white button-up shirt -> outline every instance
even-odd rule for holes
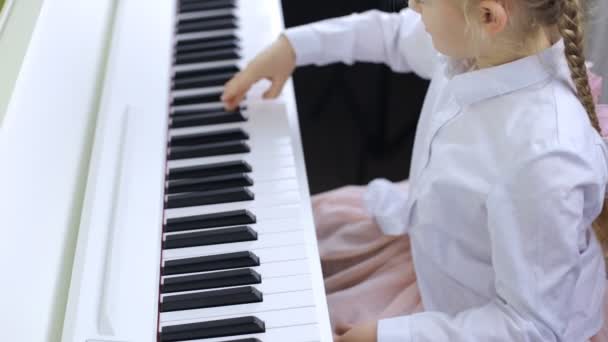
[[[496,67],[472,71],[468,64],[442,57],[434,49],[417,13],[406,9],[397,15],[373,11],[290,29],[285,32],[296,52],[298,65],[361,61],[387,63],[394,71],[411,72],[432,80],[417,128],[410,174],[410,187],[407,193],[400,192],[393,184],[380,180],[370,183],[366,197],[368,208],[386,234],[409,234],[419,289],[426,312],[379,321],[377,334],[379,342],[474,341],[585,341],[598,331],[603,321],[602,302],[605,284],[605,269],[600,247],[591,229],[591,223],[601,210],[608,177],[607,167],[608,153],[603,141],[590,124],[586,113],[573,92],[561,42],[539,54]]]

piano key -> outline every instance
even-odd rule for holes
[[[240,140],[249,140],[249,135],[240,128],[231,128],[233,129],[218,130],[196,133],[171,136],[169,138],[169,143],[171,147],[184,146],[188,146],[199,145],[222,142],[228,142]]]
[[[257,240],[258,236],[257,232],[248,226],[238,226],[236,227],[232,227],[216,229],[210,229],[194,232],[166,235],[162,244],[163,249],[171,249],[220,244],[232,243]]]
[[[175,179],[192,177],[196,177],[199,173],[195,168],[199,166],[202,167],[209,164],[221,164],[233,162],[244,162],[253,164],[252,169],[255,167],[255,174],[251,172],[250,176],[254,182],[258,182],[296,178],[295,162],[292,156],[279,156],[274,159],[264,158],[255,160],[246,155],[235,155],[233,156],[223,156],[220,158],[215,157],[195,158],[180,160],[169,161],[170,168],[169,173],[170,177],[167,179]],[[217,168],[207,171],[201,170],[201,175],[209,174],[218,175],[226,174],[236,172],[248,172],[236,167]],[[178,164],[173,162],[183,162]],[[266,164],[261,163],[266,161]]]
[[[234,0],[210,0],[208,1],[186,2],[180,4],[179,8],[179,12],[182,13],[198,11],[230,8],[234,8],[236,6]]]
[[[237,22],[234,17],[223,18],[222,17],[218,18],[206,18],[205,20],[195,19],[182,21],[178,22],[177,27],[177,33],[180,34],[194,32],[200,32],[218,30],[231,29],[236,30],[238,27]]]
[[[213,86],[222,86],[232,78],[236,74],[232,72],[224,72],[210,75],[200,76],[195,76],[188,78],[183,78],[179,80],[174,81],[173,89],[179,90],[180,89],[197,88]]]
[[[187,74],[191,72],[196,72],[207,71],[211,70],[213,72],[220,69],[225,69],[234,67],[238,67],[240,61],[237,59],[232,60],[218,61],[209,62],[197,63],[177,65],[172,68],[174,79],[178,75],[182,75]]]
[[[223,341],[226,342],[263,342],[256,338],[246,338],[244,339],[233,340],[227,341]]]
[[[219,66],[215,68],[202,69],[196,70],[176,71],[173,78],[175,84],[175,82],[185,81],[194,78],[203,77],[207,77],[220,75],[235,74],[241,70],[236,64],[231,64],[224,66]],[[194,48],[195,44],[184,46],[184,49],[190,48]]]
[[[237,50],[231,47],[221,49],[216,49],[209,51],[191,52],[187,53],[179,54],[175,57],[175,63],[176,65],[196,63],[203,62],[207,62],[230,59],[235,59],[241,57]]]
[[[254,194],[248,188],[233,188],[235,189],[218,190],[181,194],[172,194],[166,204],[165,214],[168,218],[177,217],[189,216],[214,212],[248,209],[257,214],[257,210],[274,210],[282,206],[300,203],[300,194],[299,190],[286,191],[282,193],[270,194],[260,194],[254,198]]]
[[[246,286],[244,287],[216,290],[178,295],[164,296],[161,301],[160,306],[160,312],[185,311],[196,309],[219,307],[225,307],[235,305],[240,305],[252,303],[258,303],[263,301],[263,297],[262,293],[252,286]]]
[[[228,306],[219,306],[211,308],[203,308],[178,311],[164,311],[160,313],[160,322],[166,322],[210,318],[231,314],[238,315],[253,315],[262,312],[310,306],[314,306],[314,299],[312,290],[305,290],[301,291],[297,291],[264,295],[263,301],[254,303],[232,305]],[[292,341],[290,338],[284,341]]]
[[[213,110],[222,109],[224,104],[220,100],[215,102],[198,103],[192,104],[188,104],[173,106],[170,109],[171,115],[175,115],[172,113],[181,112],[189,112],[203,110],[208,110],[215,109]]]
[[[235,33],[235,29],[219,29],[219,30],[196,32],[178,34],[175,36],[177,41],[185,41],[198,39],[205,38],[210,38],[223,36],[233,34]]]
[[[181,18],[176,22],[178,27],[185,25],[197,23],[207,23],[224,20],[231,21],[237,21],[238,19],[236,13],[228,8],[228,9],[209,11],[203,11],[207,14],[203,18],[199,17],[187,19]],[[216,13],[216,15],[211,15],[212,13]]]
[[[200,95],[211,95],[215,96],[223,91],[223,86],[212,86],[210,87],[196,88],[190,89],[176,90],[172,92],[172,99],[178,99],[187,98]]]
[[[246,153],[251,151],[249,145],[243,141],[231,141],[227,142],[223,142],[189,146],[170,147],[168,150],[168,159],[171,160],[195,158],[222,155]]]
[[[297,275],[293,275],[281,277],[271,276],[272,277],[264,276],[260,284],[249,284],[256,288],[259,291],[265,295],[288,292],[307,290],[312,288],[312,280],[309,274],[301,274]],[[161,294],[161,301],[168,296],[191,294],[195,294],[218,290],[219,288],[214,288],[212,289],[203,289]],[[237,286],[221,287],[221,289],[229,289],[243,287],[242,286]],[[189,276],[201,276],[205,274],[197,274],[195,275],[186,275]]]
[[[238,187],[248,187],[253,185],[253,180],[245,174],[229,174],[224,175],[200,178],[175,180],[167,182],[166,193],[170,194],[175,193],[194,191],[202,191]]]
[[[234,112],[220,112],[210,113],[194,114],[175,116],[169,119],[169,128],[180,128],[196,126],[202,126],[223,124],[230,123],[237,123],[246,121],[248,119],[239,111]]]
[[[262,279],[261,275],[251,268],[206,273],[164,278],[161,284],[161,292],[166,293],[179,292],[197,290],[202,290],[215,288],[230,287],[246,285],[260,284]],[[310,278],[306,279],[310,282]]]
[[[161,270],[161,275],[168,275],[199,272],[218,270],[235,268],[256,266],[260,265],[260,260],[256,254],[248,251],[242,251],[238,252],[226,253],[169,260],[164,260]]]
[[[266,332],[257,334],[243,335],[241,336],[252,338],[258,338],[266,342],[278,341],[301,342],[316,342],[321,341],[320,334],[320,328],[318,324],[308,324],[310,325],[291,326],[272,329],[266,329]],[[226,341],[225,338],[213,338],[209,339],[201,339],[191,340],[187,342],[238,342],[236,341]]]
[[[276,160],[282,160],[282,157],[289,157],[293,159],[293,150],[291,145],[282,143],[277,137],[276,143],[271,143],[260,141],[253,135],[248,142],[240,141],[206,144],[198,146],[182,146],[168,149],[171,150],[175,150],[180,153],[176,156],[169,155],[169,168],[196,165],[234,160],[245,160],[257,169],[252,161],[257,160],[261,162],[255,164],[266,163],[270,163]],[[204,160],[209,157],[221,157],[223,158],[210,159]],[[247,154],[251,154],[252,158],[247,158]],[[178,162],[179,158],[183,162]],[[198,159],[193,161],[189,159]],[[278,164],[274,163],[275,167]]]
[[[264,222],[248,225],[250,228],[259,234],[274,233],[294,231],[303,229],[300,223],[297,219],[287,218],[282,219],[275,219],[265,220]],[[195,233],[211,229],[213,228],[204,228],[202,229],[192,229],[180,231],[172,232],[167,232],[162,235],[167,238],[171,237],[171,239],[175,235]],[[240,225],[227,225],[229,226],[215,227],[216,228],[228,228],[237,227]]]
[[[166,195],[166,208],[172,209],[174,208],[193,207],[202,205],[235,202],[246,201],[250,201],[254,200],[254,194],[246,188],[238,187],[234,188],[206,191],[201,191],[179,194],[174,194]]]
[[[265,325],[263,321],[253,316],[242,317],[187,324],[183,325],[168,326],[161,328],[160,338],[161,342],[170,342],[183,341],[195,339],[234,336],[249,334],[261,333],[265,332]]]
[[[245,250],[250,251],[254,251],[258,249],[267,248],[285,247],[298,244],[306,241],[305,231],[300,230],[288,232],[258,234],[257,240],[253,241],[239,242],[227,244],[214,245],[191,247],[162,250],[163,258],[169,260],[169,259],[186,258],[197,256],[236,252]]]
[[[266,329],[281,328],[281,327],[294,326],[317,323],[318,321],[316,310],[313,306],[307,306],[305,307],[294,308],[255,313],[257,314],[254,315],[265,323]],[[162,328],[209,321],[209,319],[201,318],[189,320],[180,321],[160,322],[160,328]],[[219,316],[213,318],[212,320],[237,318],[242,317],[242,315],[234,314],[227,315]]]
[[[251,166],[246,161],[238,160],[230,161],[200,164],[190,166],[176,167],[169,170],[167,178],[169,180],[188,178],[211,177],[227,174],[238,173],[248,173],[252,171]]]
[[[198,19],[208,18],[226,15],[230,15],[231,14],[236,15],[236,12],[234,8],[227,8],[223,9],[203,10],[202,11],[182,13],[177,15],[177,20],[178,22],[183,20]]]
[[[216,93],[200,94],[190,96],[186,96],[177,98],[173,98],[172,105],[176,107],[178,106],[189,105],[209,103],[213,102],[217,102],[220,98],[222,94],[221,92],[214,92]]]
[[[258,273],[265,272],[274,272],[275,275],[280,276],[290,275],[289,272],[293,273],[293,268],[302,267],[291,263],[286,266],[279,262],[288,261],[304,260],[307,259],[306,245],[302,242],[296,245],[268,248],[257,249],[254,251],[213,254],[197,255],[184,258],[170,259],[163,260],[163,267],[161,270],[161,276],[201,273],[211,271],[224,270],[248,267],[253,267]],[[301,274],[305,274],[308,271],[302,271]],[[256,267],[264,264],[263,268]]]
[[[167,219],[165,225],[165,232],[175,232],[189,230],[201,229],[244,224],[252,224],[256,223],[256,216],[247,210],[236,210],[234,211],[230,211],[218,212],[210,214],[198,215],[186,217]]]

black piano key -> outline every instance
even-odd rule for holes
[[[188,193],[172,194],[167,195],[166,208],[170,209],[175,208],[213,204],[228,203],[242,201],[250,201],[254,199],[253,193],[249,189],[242,187],[237,188],[233,188],[217,190],[192,192]]]
[[[174,83],[182,80],[189,79],[195,77],[199,77],[215,75],[227,73],[236,73],[240,71],[239,67],[235,65],[230,65],[226,66],[222,66],[210,68],[189,70],[184,70],[176,71],[174,77]]]
[[[175,46],[175,50],[174,55],[178,55],[182,53],[205,51],[220,49],[232,48],[238,50],[240,45],[240,40],[236,36],[232,35],[225,35],[225,36],[202,38],[187,40],[182,40],[178,42]]]
[[[239,38],[234,35],[224,35],[222,36],[211,37],[188,40],[177,41],[175,48],[175,54],[187,53],[190,52],[205,51],[213,49],[226,48],[232,47],[236,48],[240,46],[240,42]]]
[[[230,129],[225,129],[221,130],[198,133],[178,135],[170,137],[169,145],[172,147],[200,145],[213,143],[234,141],[241,140],[249,140],[249,135],[240,128],[232,128]]]
[[[230,243],[249,241],[253,241],[257,240],[257,234],[251,227],[245,226],[238,227],[233,227],[218,229],[205,230],[196,232],[175,234],[167,235],[163,243],[163,249],[170,249],[191,247]]]
[[[160,342],[173,342],[191,340],[243,335],[250,334],[261,333],[265,332],[265,325],[263,321],[253,316],[240,317],[195,323],[193,323],[161,327],[160,338]],[[260,342],[256,339],[242,339],[239,341]]]
[[[187,20],[183,20],[177,23],[177,33],[180,34],[184,33],[201,32],[217,30],[222,30],[237,29],[238,27],[236,18],[233,16],[229,16],[225,17],[210,17],[198,19]]]
[[[261,292],[251,286],[216,290],[211,290],[203,292],[164,296],[160,306],[160,311],[163,312],[197,309],[221,306],[235,305],[262,302],[263,296]]]
[[[251,166],[246,161],[236,160],[238,161],[233,161],[190,166],[175,168],[170,169],[166,179],[171,180],[189,178],[194,178],[207,177],[237,173],[248,173],[252,171]]]
[[[188,291],[201,290],[224,287],[261,284],[261,276],[255,270],[247,268],[248,269],[240,269],[206,273],[164,278],[161,287],[162,293],[167,293]]]
[[[223,85],[231,79],[236,73],[229,72],[227,73],[220,73],[211,75],[196,77],[185,78],[178,80],[174,81],[173,86],[173,90],[191,89],[208,87],[219,86]]]
[[[172,160],[205,157],[223,155],[246,153],[250,152],[249,145],[243,141],[232,141],[228,142],[222,142],[209,144],[186,146],[170,147],[168,153],[168,159]]]
[[[221,49],[209,51],[195,52],[191,52],[177,55],[174,64],[177,65],[197,63],[211,62],[216,61],[229,60],[240,59],[241,57],[237,49],[227,48],[229,49]]]
[[[253,186],[253,180],[245,174],[229,174],[225,175],[208,177],[191,179],[173,180],[168,182],[166,192],[170,194],[197,191],[213,190],[227,188],[242,187]]]
[[[202,94],[198,94],[180,97],[178,98],[173,98],[171,105],[175,106],[183,105],[198,104],[216,102],[220,101],[220,98],[222,94],[221,92],[213,92],[215,93]]]
[[[244,251],[242,252],[237,252],[189,258],[172,260],[166,260],[161,270],[161,275],[171,275],[219,270],[247,267],[254,267],[260,265],[259,257],[253,253],[248,251]]]
[[[256,216],[247,210],[236,210],[232,211],[183,217],[167,219],[164,231],[167,232],[175,232],[187,230],[193,230],[228,226],[252,224],[256,223]]]
[[[188,2],[184,2],[180,4],[179,9],[179,13],[184,13],[200,11],[216,9],[228,9],[237,7],[234,0],[209,0],[211,1]]]
[[[192,114],[175,116],[169,119],[171,129],[172,128],[179,128],[200,126],[220,124],[242,122],[247,121],[247,118],[239,111],[232,112],[220,111],[212,113]]]

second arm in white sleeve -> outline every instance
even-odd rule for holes
[[[309,64],[322,65],[339,62],[350,64],[358,62],[384,63],[396,72],[414,72],[420,76],[427,79],[431,77],[437,60],[438,53],[433,47],[430,36],[425,30],[419,14],[409,9],[405,9],[399,13],[386,13],[374,10],[362,13],[322,21],[289,29],[284,33],[296,51],[296,64],[300,66]]]

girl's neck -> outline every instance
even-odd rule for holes
[[[542,28],[538,33],[536,38],[528,40],[525,44],[526,45],[519,48],[514,48],[508,44],[500,44],[507,47],[502,49],[494,45],[489,45],[481,49],[481,53],[475,60],[475,69],[480,69],[487,68],[504,64],[523,58],[536,54],[550,47],[558,41],[561,37],[556,27],[547,28]]]

